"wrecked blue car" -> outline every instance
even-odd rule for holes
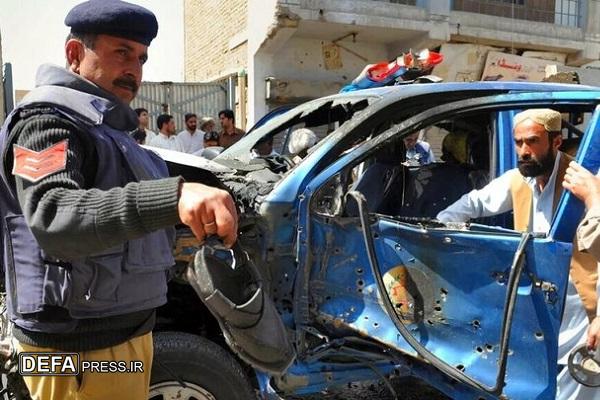
[[[556,390],[558,334],[566,292],[573,237],[584,206],[568,193],[563,193],[548,235],[515,232],[510,214],[461,223],[439,223],[434,216],[465,193],[517,166],[512,135],[512,115],[526,108],[550,107],[564,114],[563,148],[587,168],[597,170],[600,165],[600,88],[573,85],[489,82],[420,84],[369,89],[330,96],[308,102],[269,120],[211,161],[161,150],[172,174],[230,190],[241,214],[238,246],[229,251],[212,239],[201,247],[185,227],[179,227],[168,303],[158,311],[150,393],[151,399],[276,399],[313,394],[359,381],[385,380],[397,376],[416,377],[452,399],[554,399]],[[407,162],[404,138],[415,133],[429,143],[436,161],[422,166]],[[15,397],[14,374],[9,376],[7,396]]]
[[[155,336],[157,342],[151,392],[165,397],[175,389],[191,398],[239,399],[257,396],[268,400],[313,393],[352,382],[413,375],[453,399],[481,399],[504,398],[554,399],[556,390],[557,337],[561,320],[574,233],[584,206],[566,192],[562,196],[549,234],[523,235],[513,229],[510,214],[462,223],[439,223],[434,216],[461,196],[516,166],[511,127],[513,114],[527,108],[550,107],[564,114],[563,149],[591,170],[600,167],[600,89],[576,85],[482,82],[426,84],[379,88],[331,96],[308,102],[268,121],[210,162],[190,163],[166,157],[173,173],[228,188],[235,197],[241,214],[238,256],[216,246],[200,261],[184,244],[180,248],[188,273],[181,272],[173,279],[170,303],[163,308]],[[245,279],[256,283],[246,297],[223,281],[220,295],[231,302],[198,304],[198,295],[185,282],[193,278],[194,260],[196,272],[199,263],[221,265],[220,270],[250,263],[253,271]],[[429,143],[437,162],[415,166],[405,161],[404,137],[416,132]],[[317,139],[293,155],[288,152],[299,131]],[[195,357],[198,348],[208,343],[218,353]],[[271,143],[264,157],[256,152],[258,143]],[[245,310],[254,299],[264,307]]]

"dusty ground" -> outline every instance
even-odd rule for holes
[[[306,396],[297,396],[287,397],[286,400],[396,400],[449,400],[449,398],[419,380],[408,378],[392,378],[391,383],[396,393],[397,397],[394,396],[386,385],[382,382],[354,383],[345,388],[333,389],[317,394]]]

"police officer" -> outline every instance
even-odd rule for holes
[[[430,164],[436,162],[435,156],[431,148],[430,144],[419,139],[420,132],[415,132],[403,138],[406,149],[406,159],[405,164],[408,166],[420,166]]]
[[[154,14],[142,7],[116,0],[91,0],[73,7],[64,21],[72,30],[65,44],[67,68],[43,64],[38,70],[36,86],[9,116],[0,133],[0,149],[3,157],[0,199],[3,263],[5,267],[8,311],[20,351],[78,351],[82,360],[143,361],[143,373],[104,374],[88,372],[76,377],[25,377],[33,399],[146,399],[152,360],[152,331],[156,308],[166,302],[166,272],[174,263],[171,252],[174,225],[181,222],[189,226],[199,240],[216,233],[229,247],[236,241],[237,217],[233,200],[226,192],[199,184],[184,183],[180,177],[169,178],[164,161],[137,145],[128,133],[138,126],[136,114],[129,106],[140,86],[148,46],[159,29]]]

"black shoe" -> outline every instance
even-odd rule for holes
[[[230,348],[243,360],[258,369],[275,374],[281,374],[288,368],[295,358],[295,352],[287,334],[286,329],[270,297],[264,291],[259,271],[237,243],[232,250],[224,250],[207,243],[196,254],[193,268],[188,268],[187,278],[205,305],[218,321]]]

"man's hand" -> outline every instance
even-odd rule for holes
[[[206,237],[215,234],[221,238],[225,246],[230,247],[234,244],[237,238],[238,222],[238,218],[235,205],[233,200],[229,193],[223,190],[197,183],[183,183],[181,189],[181,193],[178,205],[179,216],[182,222],[190,227],[195,236],[200,242],[204,241]]]
[[[562,184],[564,188],[572,192],[574,195],[585,203],[587,209],[590,209],[594,205],[600,205],[600,178],[594,175],[574,161],[571,161],[566,172],[565,177]]]
[[[591,323],[588,329],[587,336],[587,345],[589,349],[595,350],[599,347],[600,343],[600,317],[596,316]]]

